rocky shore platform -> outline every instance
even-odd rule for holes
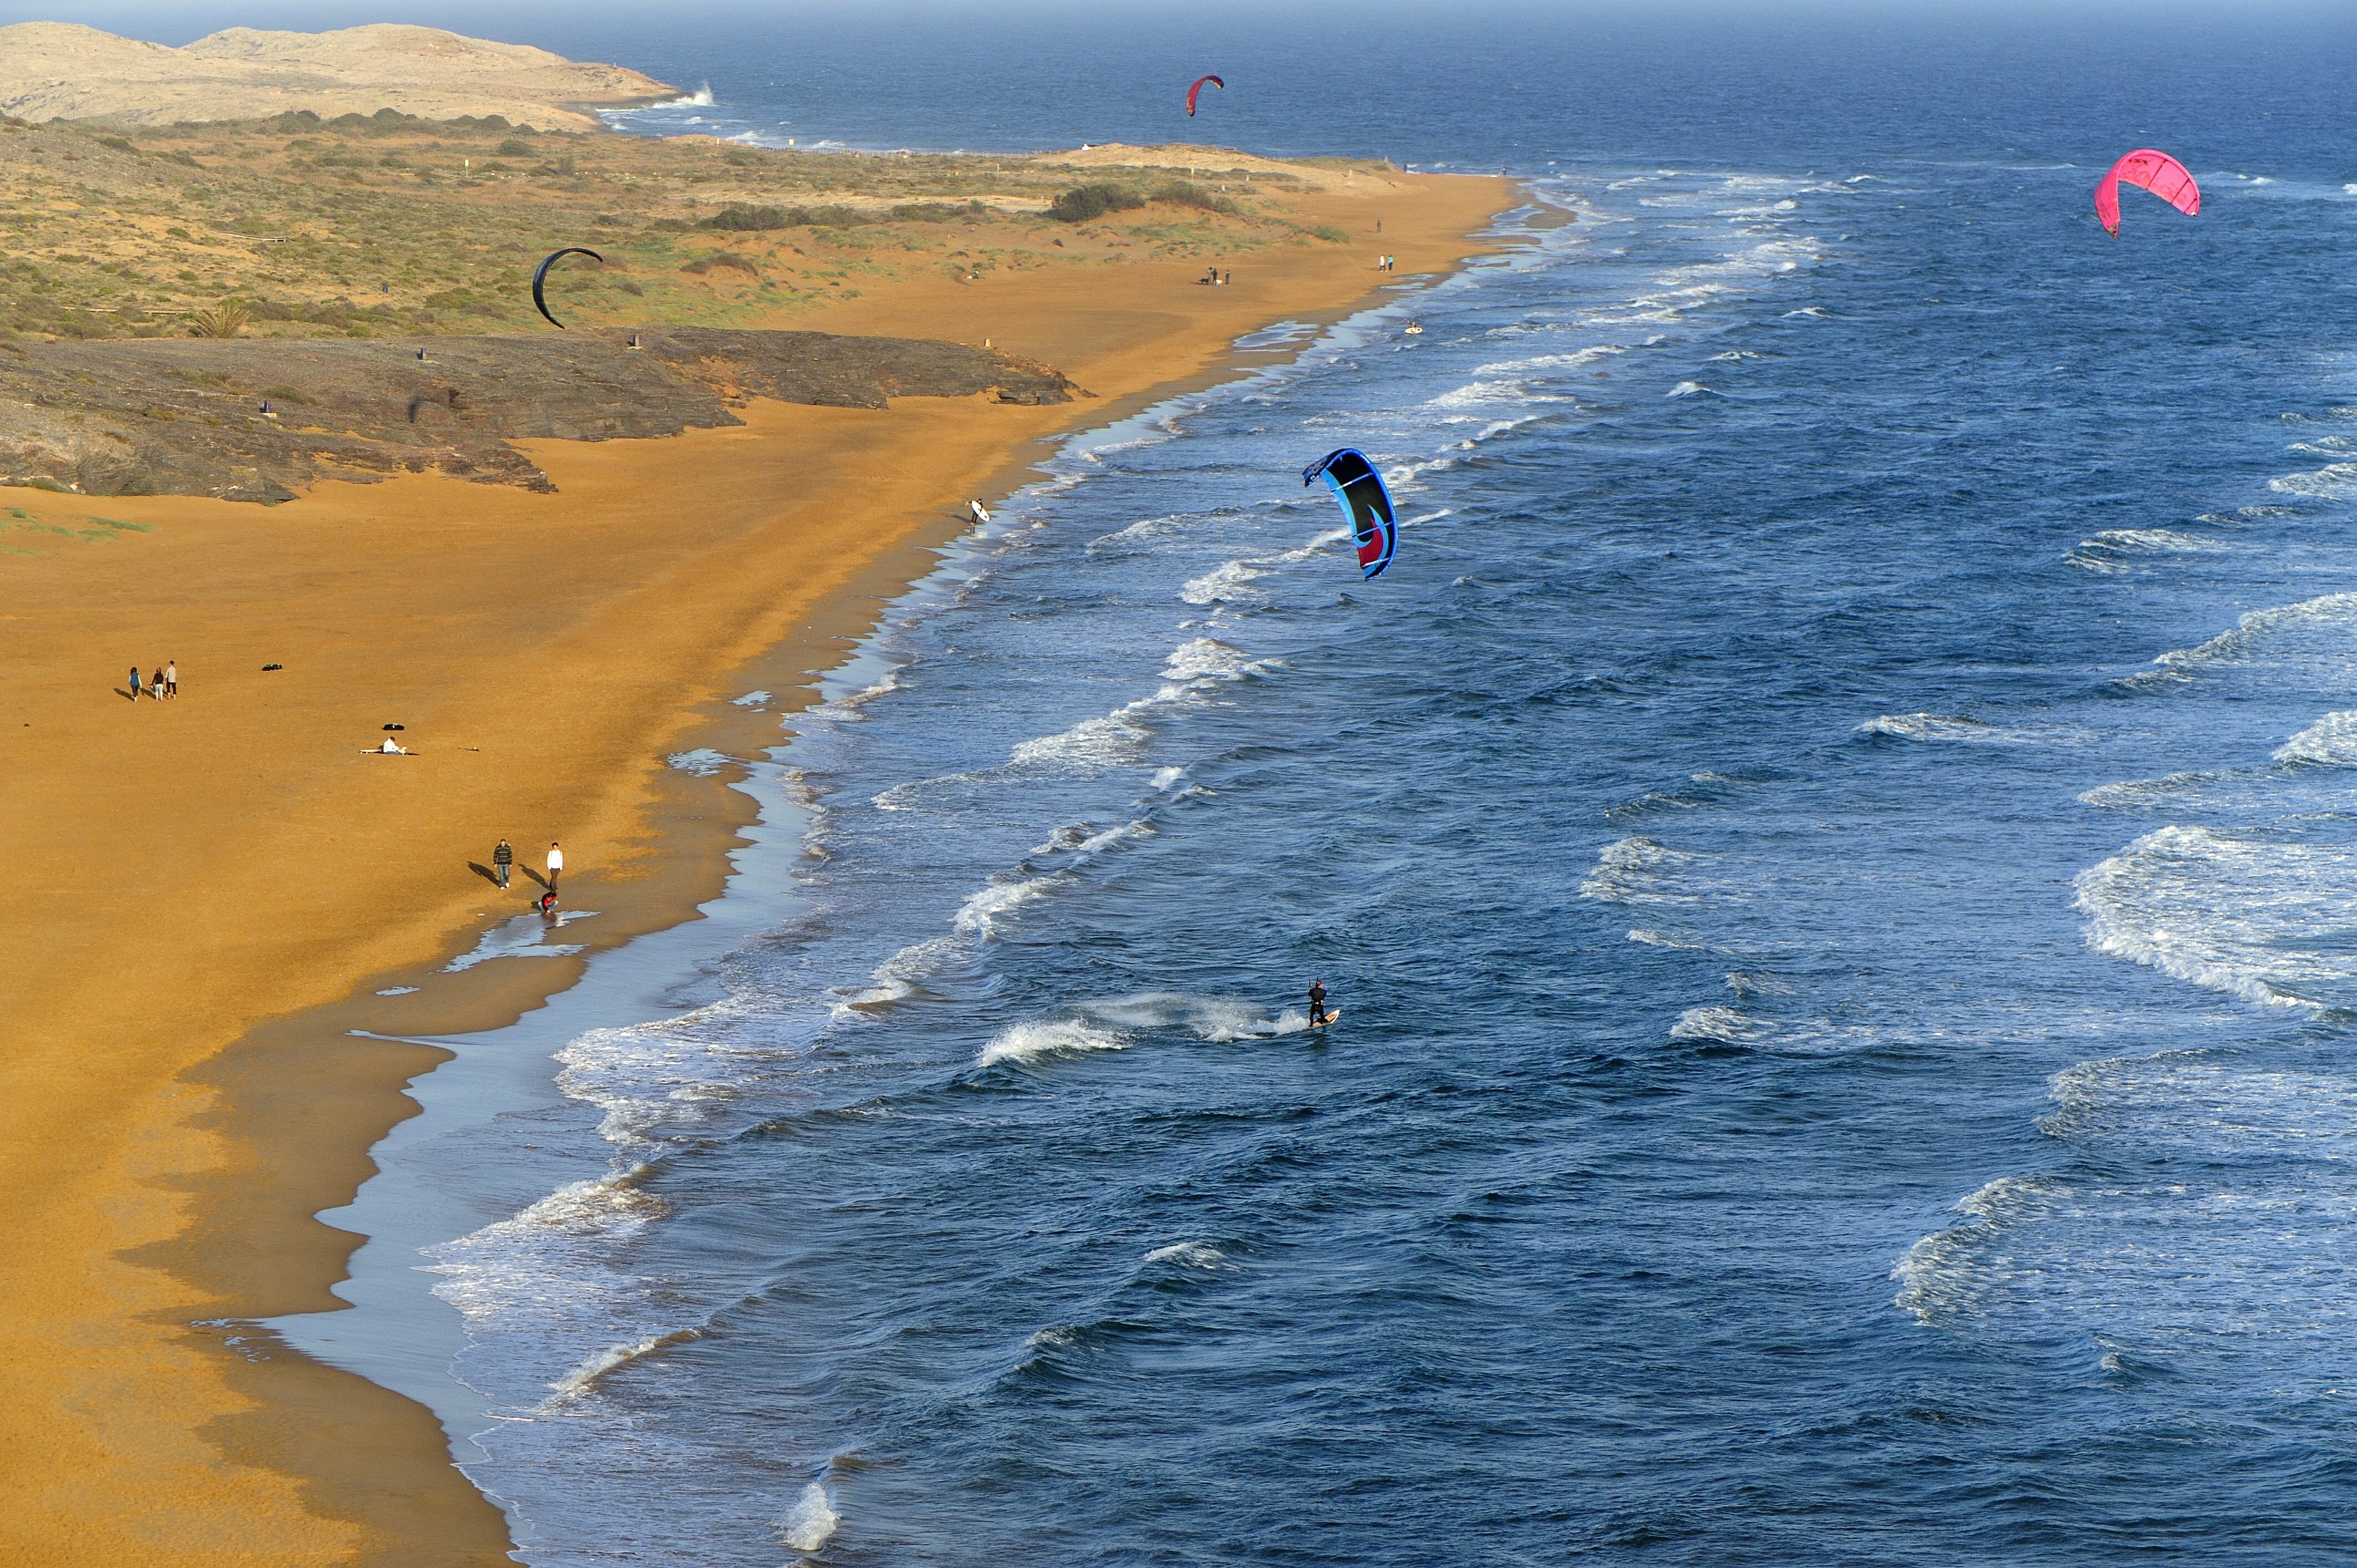
[[[983,398],[1022,405],[1062,403],[1083,393],[1057,371],[1013,356],[942,341],[783,331],[659,328],[556,330],[536,335],[315,339],[158,339],[14,344],[0,349],[0,483],[98,496],[179,494],[275,503],[322,479],[370,480],[425,470],[544,491],[555,487],[514,440],[644,438],[742,423],[732,411],[754,398],[829,406],[881,409],[894,397]]]

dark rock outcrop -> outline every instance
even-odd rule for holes
[[[634,439],[743,423],[730,410],[755,397],[827,406],[884,408],[890,397],[989,395],[1005,403],[1067,402],[1076,389],[1056,371],[1010,356],[940,341],[703,328],[647,328],[637,334],[582,329],[527,337],[65,342],[0,349],[0,485],[31,485],[91,495],[186,494],[272,502],[322,478],[362,479],[430,468],[482,482],[554,488],[511,439]]]

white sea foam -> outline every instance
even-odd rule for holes
[[[1054,1058],[1125,1048],[1128,1042],[1118,1033],[1075,1019],[1020,1023],[1002,1031],[982,1047],[976,1065],[985,1068],[1006,1060],[1029,1064]]]
[[[1631,346],[1620,344],[1600,344],[1587,346],[1567,353],[1548,354],[1518,360],[1499,361],[1477,367],[1471,373],[1480,378],[1521,378],[1535,371],[1581,369],[1602,360],[1631,352]]]
[[[713,777],[732,765],[732,759],[713,748],[700,747],[693,750],[673,755],[666,759],[668,767],[699,777]]]
[[[1581,898],[1632,905],[1691,905],[1699,901],[1699,894],[1688,883],[1688,875],[1702,860],[1698,855],[1672,849],[1645,836],[1629,836],[1608,845],[1599,852],[1598,866],[1583,881],[1577,892]]]
[[[1710,1004],[1686,1009],[1672,1026],[1669,1038],[1680,1041],[1706,1040],[1741,1043],[1760,1037],[1769,1031],[1767,1026],[1734,1007],[1722,1004]]]
[[[2090,788],[2076,797],[2082,804],[2105,809],[2123,810],[2147,810],[2191,805],[2222,778],[2212,772],[2179,771],[2158,779],[2129,780]]]
[[[2226,552],[2232,547],[2214,538],[2167,529],[2126,529],[2104,532],[2083,541],[2063,558],[2072,564],[2100,572],[2114,572],[2125,569],[2135,556],[2159,554],[2217,553]]]
[[[1087,719],[1059,734],[1024,741],[1014,748],[1010,760],[1017,766],[1056,765],[1108,766],[1136,762],[1152,733],[1133,715],[1136,703],[1108,715]]]
[[[2341,1005],[2357,999],[2357,946],[2350,939],[2357,916],[2350,893],[2352,860],[2336,848],[2215,833],[2204,828],[2171,825],[2146,834],[2077,878],[2076,907],[2089,917],[2087,941],[2094,950],[2140,962],[2192,983],[2268,1005]]]
[[[2345,1339],[2352,1280],[2348,1238],[2357,1232],[2357,1198],[2343,1176],[2357,1149],[2357,1090],[2343,1075],[2269,1069],[2239,1053],[2193,1049],[2085,1061],[2054,1075],[2048,1089],[2055,1108],[2040,1129],[2066,1146],[2078,1171],[2118,1171],[2116,1176],[2018,1175],[1993,1179],[1955,1205],[1958,1221],[1919,1240],[1894,1269],[1898,1305],[1932,1326],[1972,1325],[1977,1332],[2025,1334],[2050,1343],[2061,1326],[2131,1337],[2141,1359],[2187,1352],[2211,1368],[2240,1344],[2261,1348],[2276,1363],[2287,1337],[2337,1344]]]
[[[2331,712],[2298,733],[2272,755],[2276,761],[2340,766],[2357,765],[2357,709]]]
[[[1943,742],[1978,745],[2034,745],[2082,738],[2080,732],[2063,726],[2003,725],[1956,715],[1919,713],[1882,715],[1857,725],[1855,734],[1925,742]]]
[[[1665,396],[1673,398],[1680,398],[1699,394],[1711,390],[1694,381],[1680,381]]]
[[[1017,911],[1054,887],[1071,880],[1065,873],[994,883],[968,896],[952,918],[952,928],[960,933],[986,940],[997,938]]]
[[[2342,462],[2327,465],[2316,470],[2292,473],[2269,481],[2269,489],[2277,492],[2337,501],[2357,499],[2357,463]]]
[[[813,1482],[807,1485],[791,1510],[775,1525],[780,1540],[790,1549],[804,1554],[817,1552],[834,1534],[842,1520],[823,1483]]]
[[[1201,606],[1224,603],[1265,604],[1269,596],[1252,585],[1271,575],[1268,567],[1254,562],[1237,560],[1225,563],[1211,572],[1187,582],[1180,590],[1180,598],[1188,604]]]
[[[2190,680],[2218,667],[2286,654],[2313,653],[2345,661],[2349,657],[2349,631],[2357,621],[2357,593],[2341,592],[2244,614],[2233,628],[2192,649],[2169,650],[2155,658],[2152,669],[2131,680],[2131,684],[2163,680]]]
[[[757,707],[769,703],[772,699],[772,694],[765,690],[755,690],[731,700],[733,704],[742,707]]]
[[[457,1240],[425,1250],[436,1261],[428,1271],[443,1276],[433,1291],[474,1323],[487,1326],[507,1316],[538,1316],[543,1304],[529,1297],[518,1297],[511,1288],[520,1271],[527,1274],[553,1243],[587,1239],[613,1241],[629,1238],[670,1212],[668,1205],[641,1187],[650,1167],[639,1166],[565,1185],[508,1219],[486,1226]]]
[[[648,1337],[632,1342],[614,1345],[587,1358],[565,1376],[548,1385],[554,1397],[547,1403],[552,1406],[581,1396],[593,1390],[605,1376],[651,1353],[699,1337],[699,1331],[694,1329]]]
[[[1213,1269],[1225,1261],[1225,1255],[1215,1247],[1201,1241],[1187,1241],[1157,1248],[1146,1253],[1143,1261],[1148,1263],[1168,1263],[1189,1268],[1202,1270]]]

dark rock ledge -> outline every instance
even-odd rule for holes
[[[431,469],[482,482],[554,489],[512,439],[599,440],[659,436],[742,423],[731,410],[758,396],[815,405],[883,409],[890,398],[991,396],[1000,403],[1033,404],[1068,402],[1079,390],[1054,370],[999,353],[939,341],[709,328],[651,328],[639,332],[580,329],[528,336],[346,339],[124,340],[0,346],[0,481],[96,496],[182,494],[275,502],[322,478],[362,480]]]

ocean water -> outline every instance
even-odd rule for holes
[[[1278,66],[1310,22],[1234,25],[1226,135],[1256,146],[1515,170],[1528,188],[1501,255],[1265,353],[1266,367],[1071,442],[902,603],[748,781],[768,818],[711,929],[623,953],[531,1029],[463,1043],[350,1221],[374,1234],[329,1353],[434,1402],[535,1563],[2313,1563],[2357,1556],[2350,1340],[2357,1262],[2357,158],[2346,144],[2348,20],[2255,14],[2231,24],[1848,23],[1813,14],[1708,38],[1661,23],[1565,19],[1502,38],[1454,21],[1344,90]],[[714,94],[636,124],[877,145],[1017,146],[1179,134],[1117,111],[1101,23],[1063,38],[1079,85],[1042,109],[1040,36],[841,24],[602,50]],[[1348,442],[1379,459],[1405,521],[1396,566],[1366,584],[1303,463]],[[2117,242],[2094,226],[2087,191],[2110,156],[2148,141],[2184,156],[2207,195],[2198,220],[2131,192]],[[946,94],[909,89],[948,48],[997,63]],[[1344,1014],[1327,1034],[1303,1028],[1312,975]],[[1135,50],[1157,69],[1185,39],[1156,22]]]

